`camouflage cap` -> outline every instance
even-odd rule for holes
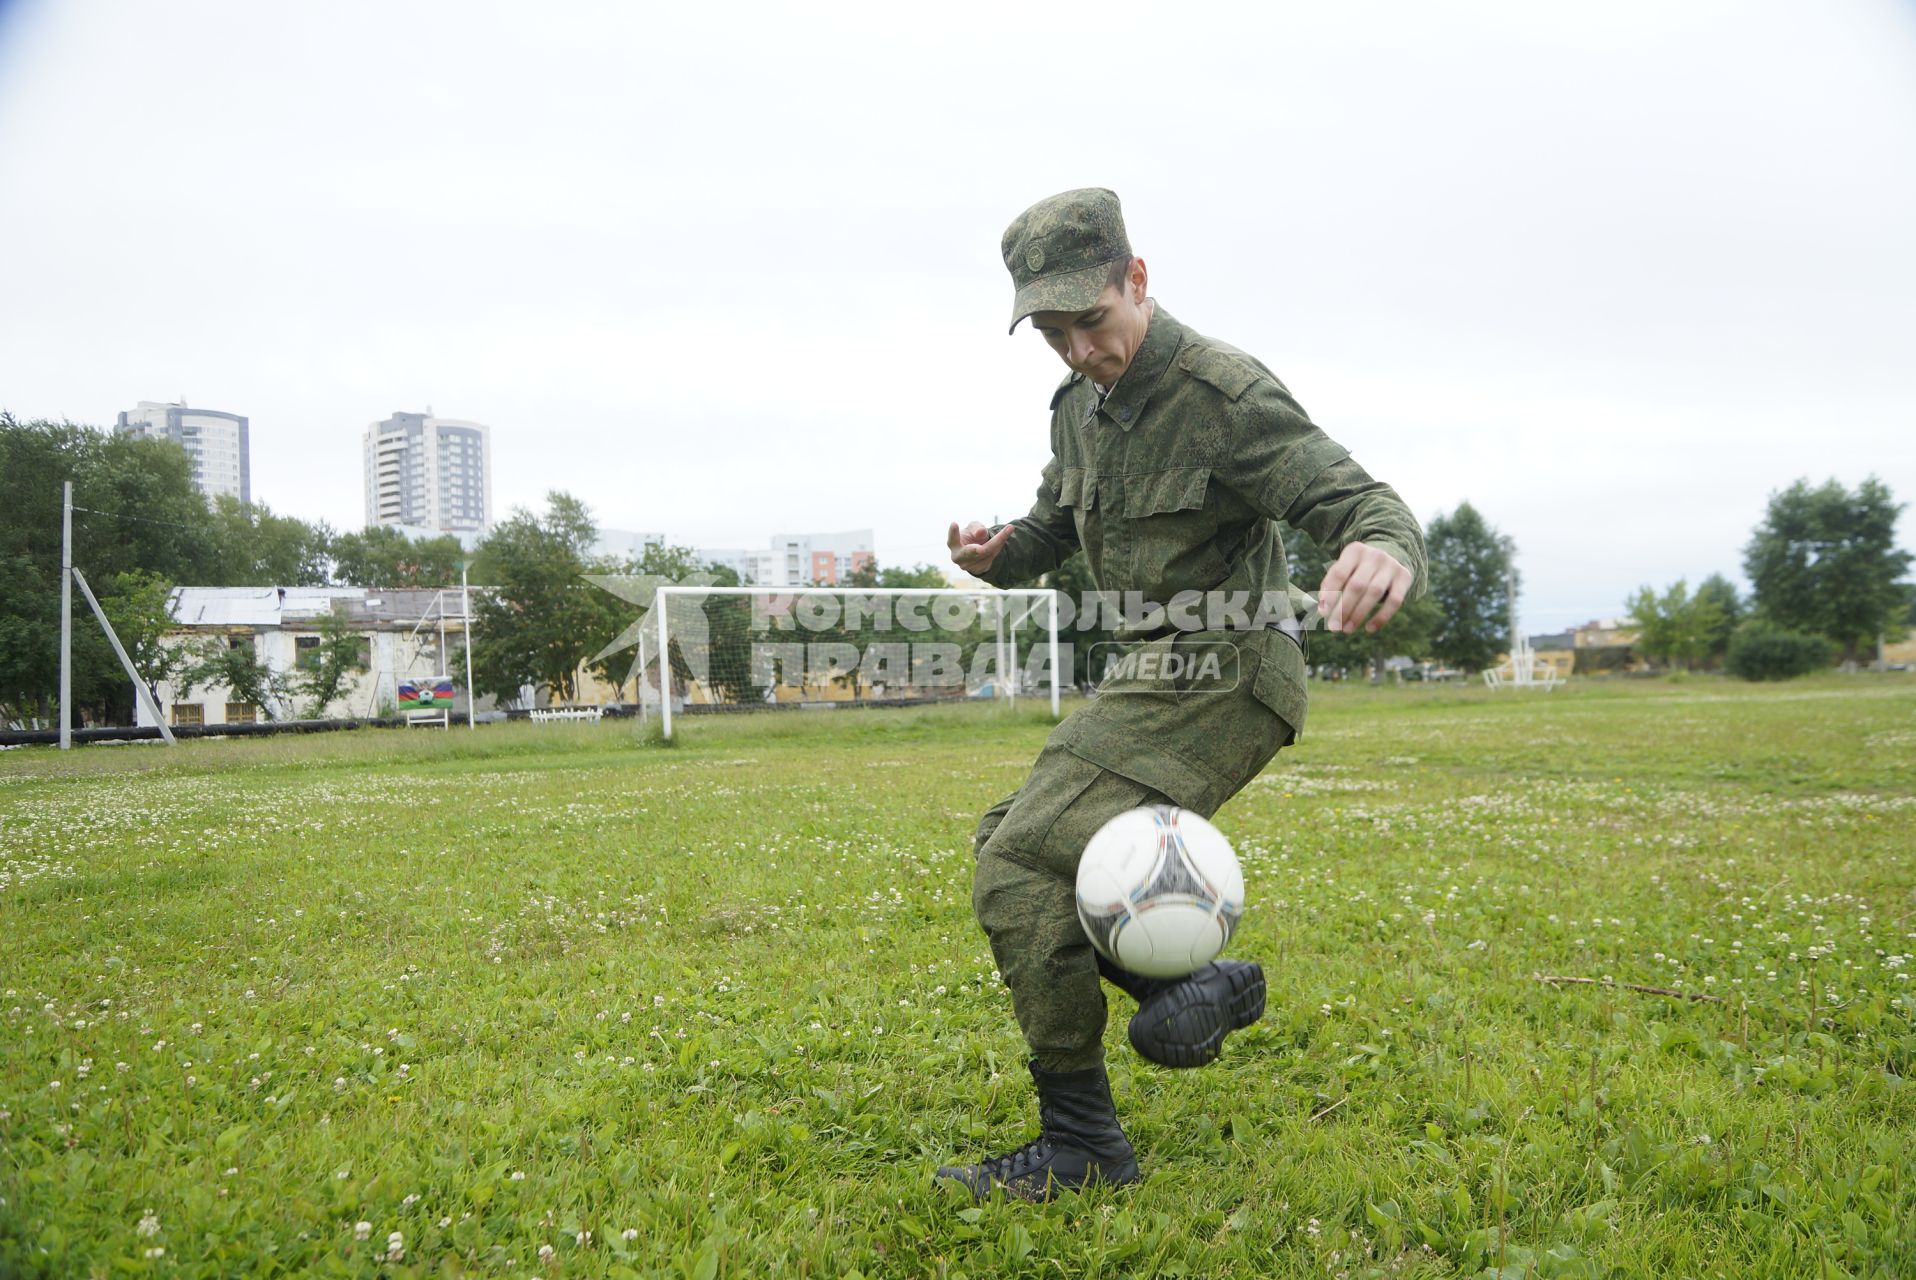
[[[1057,194],[1035,204],[1015,218],[1003,235],[1002,253],[1016,290],[1010,329],[1027,316],[1040,311],[1084,311],[1093,305],[1103,290],[1110,262],[1132,256],[1116,193],[1104,188],[1084,188]]]

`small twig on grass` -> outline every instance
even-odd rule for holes
[[[1348,1100],[1348,1094],[1321,1108],[1310,1116],[1310,1121],[1315,1122],[1322,1119],[1345,1104]]]
[[[1617,982],[1608,979],[1568,976],[1557,976],[1533,974],[1533,979],[1548,984],[1575,984],[1614,987],[1661,996],[1716,1003],[1725,1003],[1721,997],[1641,984]]]

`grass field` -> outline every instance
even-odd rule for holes
[[[936,1162],[1020,1144],[1036,1122],[1014,1020],[968,908],[975,814],[1017,786],[1049,727],[1043,717],[970,709],[686,720],[669,748],[611,724],[388,732],[0,754],[0,1275],[649,1276],[1908,1276],[1916,1273],[1916,979],[1916,680],[1836,676],[1761,688],[1712,679],[1574,686],[1547,694],[1448,688],[1322,691],[1307,735],[1217,817],[1244,859],[1250,904],[1232,953],[1265,963],[1271,1010],[1202,1072],[1153,1069],[1124,1045],[1120,994],[1108,1040],[1114,1092],[1147,1173],[1143,1185],[1042,1206],[970,1202],[930,1184]]]

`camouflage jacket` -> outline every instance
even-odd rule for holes
[[[1166,605],[1184,592],[1248,597],[1251,613],[1271,600],[1309,604],[1290,584],[1279,523],[1300,528],[1332,557],[1347,543],[1360,540],[1389,553],[1414,573],[1413,596],[1425,589],[1426,557],[1420,526],[1394,490],[1373,478],[1310,420],[1280,381],[1256,358],[1186,327],[1157,305],[1143,344],[1102,403],[1095,385],[1074,372],[1052,396],[1051,449],[1033,505],[1001,550],[985,580],[1000,587],[1027,584],[1082,549],[1099,590]],[[1242,641],[1263,646],[1255,696],[1301,732],[1306,704],[1303,655],[1297,645],[1276,631],[1260,630]],[[1118,631],[1120,640],[1153,639],[1172,625],[1164,617]]]

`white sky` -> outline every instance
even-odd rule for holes
[[[1731,573],[1771,491],[1801,476],[1855,483],[1872,471],[1916,502],[1916,6],[1884,2],[1003,6],[284,5],[0,2],[0,408],[103,425],[139,400],[179,398],[251,417],[253,495],[276,510],[356,528],[363,518],[360,433],[402,407],[493,426],[495,516],[564,487],[613,527],[662,530],[691,545],[761,546],[774,532],[874,527],[881,562],[942,561],[946,521],[1022,514],[1047,451],[1047,396],[1063,368],[1031,333],[1003,334],[1011,289],[996,250],[1003,225],[1034,199],[1081,184],[1116,188],[1160,302],[1186,323],[1262,357],[1324,427],[1426,518],[1468,497],[1519,544],[1532,631],[1617,613],[1637,584]]]

